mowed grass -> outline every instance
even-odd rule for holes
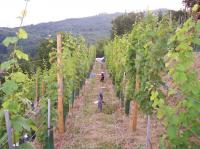
[[[98,144],[96,149],[122,149],[120,146],[112,142],[101,142]]]

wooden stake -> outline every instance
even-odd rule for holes
[[[65,130],[64,125],[64,120],[63,103],[63,77],[61,68],[62,64],[62,45],[61,34],[59,34],[61,33],[57,34],[57,69],[58,67],[57,71],[57,75],[58,91],[58,108],[57,106],[58,114],[58,128],[60,133],[63,134]]]
[[[44,97],[45,93],[45,83],[43,79],[42,84],[42,97]]]
[[[13,128],[13,141],[15,148],[16,146],[16,139],[15,130]]]
[[[133,114],[132,121],[132,130],[135,131],[136,131],[137,125],[137,118],[138,108],[138,104],[136,100],[134,100],[133,103],[133,110],[132,108],[133,113],[131,114]],[[136,82],[135,91],[138,91],[140,87],[140,82],[139,77],[140,76],[136,75]]]
[[[133,131],[136,131],[137,125],[137,114],[138,108],[138,104],[134,99],[133,104],[133,110],[132,123],[132,127]]]

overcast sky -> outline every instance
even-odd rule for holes
[[[182,0],[30,0],[28,7],[28,11],[27,16],[24,21],[24,25],[31,24],[35,24],[43,22],[56,21],[68,18],[76,18],[89,16],[96,15],[100,13],[104,13],[125,12],[147,10],[147,9],[151,10],[161,8],[165,8],[177,10],[183,8]],[[25,4],[25,0],[0,0],[0,27],[10,27],[19,26],[20,23],[17,17],[24,8]]]

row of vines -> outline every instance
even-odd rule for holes
[[[190,18],[180,25],[170,20],[168,16],[164,17],[161,21],[158,21],[158,17],[149,13],[141,20],[135,23],[131,33],[119,37],[117,36],[105,46],[105,52],[106,62],[108,70],[111,75],[113,83],[115,86],[116,93],[122,101],[122,105],[125,105],[125,113],[129,115],[130,107],[130,102],[133,101],[139,105],[139,109],[149,116],[155,112],[165,128],[166,132],[162,135],[160,143],[160,148],[177,148],[181,149],[196,148],[200,147],[200,83],[197,76],[197,72],[194,67],[195,56],[194,45],[200,45],[199,35],[200,31],[200,21],[196,21]]]
[[[28,73],[22,70],[23,65],[29,64],[34,65],[35,62],[30,60],[28,56],[18,46],[18,41],[26,39],[28,35],[24,29],[20,28],[16,35],[12,37],[7,37],[3,42],[4,45],[13,49],[9,60],[1,64],[0,71],[1,69],[1,77],[0,96],[1,100],[0,107],[0,148],[8,148],[8,144],[6,126],[5,122],[4,111],[8,109],[11,123],[13,144],[17,144],[21,139],[24,133],[26,133],[33,137],[36,137],[40,144],[46,149],[45,142],[47,138],[47,126],[48,99],[51,99],[51,123],[52,127],[56,127],[58,118],[57,107],[58,90],[57,77],[58,69],[61,70],[63,78],[63,98],[64,120],[67,116],[68,111],[73,105],[74,100],[89,74],[96,56],[95,47],[88,48],[85,44],[85,41],[83,37],[79,36],[74,37],[73,35],[66,33],[62,33],[62,45],[61,64],[58,68],[57,62],[57,57],[58,57],[56,45],[56,40],[52,38],[48,40],[48,47],[52,49],[49,55],[51,67],[48,69],[35,68],[34,73]],[[27,148],[35,148],[30,143]],[[46,62],[40,61],[41,64]],[[21,147],[23,147],[22,143]]]

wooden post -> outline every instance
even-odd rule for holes
[[[48,100],[48,137],[50,137],[51,121],[51,102],[49,98]]]
[[[133,131],[136,131],[137,125],[137,115],[138,109],[138,105],[137,101],[134,100],[133,103],[133,109],[132,122],[132,127]]]
[[[15,130],[13,128],[13,141],[15,148],[16,146],[16,139]]]
[[[57,106],[58,114],[58,128],[60,133],[64,133],[65,128],[64,127],[64,120],[63,103],[63,78],[61,66],[62,66],[62,45],[61,34],[59,34],[61,33],[57,34],[57,69],[58,67],[57,71],[57,75],[58,91],[58,108]]]
[[[151,134],[150,131],[151,133],[151,128],[150,115],[147,115],[147,131],[146,144],[146,149],[151,149]]]
[[[132,109],[133,113],[131,114],[133,114],[132,121],[132,130],[135,131],[136,131],[137,125],[137,118],[138,108],[138,104],[136,100],[134,100],[133,103],[133,108]],[[136,75],[136,82],[135,91],[138,91],[140,87],[140,82],[139,77],[140,76]]]
[[[12,137],[12,133],[10,121],[9,114],[8,110],[5,110],[4,112],[6,125],[8,137],[8,141],[9,149],[12,149],[13,148]]]
[[[45,93],[45,83],[43,79],[42,84],[42,97],[44,97]]]

